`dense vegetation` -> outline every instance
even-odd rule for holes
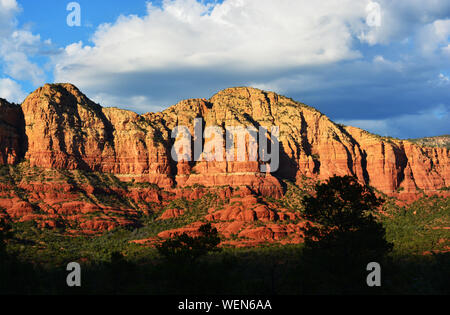
[[[252,248],[224,248],[220,251],[206,250],[192,260],[169,261],[155,248],[142,246],[128,241],[156,235],[160,231],[192,222],[205,213],[214,197],[208,196],[195,202],[180,200],[175,201],[193,209],[188,216],[162,222],[151,215],[143,218],[144,225],[138,228],[118,229],[96,236],[69,236],[57,229],[40,229],[33,223],[14,223],[9,228],[6,224],[1,227],[0,262],[0,293],[56,294],[87,293],[126,294],[131,293],[162,294],[307,294],[322,293],[343,294],[347,293],[416,294],[450,294],[450,253],[446,252],[449,246],[450,199],[434,196],[426,196],[408,206],[398,206],[393,198],[387,198],[380,210],[373,209],[379,202],[370,195],[368,199],[352,197],[355,202],[362,199],[366,216],[361,216],[361,212],[353,212],[352,217],[357,226],[375,227],[383,246],[393,242],[393,250],[387,255],[376,256],[383,268],[383,285],[378,288],[366,287],[366,265],[359,261],[358,265],[352,265],[343,260],[341,264],[330,264],[329,251],[321,251],[320,255],[311,255],[307,245],[267,246]],[[337,225],[337,221],[331,223],[328,219],[337,217],[329,214],[322,216],[316,212],[318,200],[323,204],[331,186],[326,186],[320,195],[320,187],[315,187],[319,193],[314,199],[294,200],[293,196],[298,196],[298,189],[290,184],[288,191],[290,198],[278,201],[282,204],[300,208],[303,213],[312,220],[326,227],[328,223]],[[66,284],[66,265],[74,260],[82,264],[82,288],[69,288]],[[330,196],[338,196],[345,183],[340,183],[329,197],[327,203],[338,202]],[[212,234],[210,248],[214,249],[216,240]],[[207,230],[210,236],[213,231]]]

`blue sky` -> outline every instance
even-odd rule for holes
[[[421,1],[417,0],[326,0],[315,3],[304,0],[231,0],[215,1],[171,0],[159,1],[79,0],[81,11],[81,26],[69,27],[66,22],[69,12],[65,8],[70,1],[56,0],[0,0],[0,97],[20,103],[27,94],[46,82],[72,82],[93,100],[104,106],[116,106],[139,112],[158,111],[186,98],[209,97],[223,88],[246,85],[274,91],[316,107],[335,121],[363,128],[376,133],[404,138],[450,134],[450,2],[446,0]]]

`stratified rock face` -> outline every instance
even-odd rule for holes
[[[26,125],[26,132],[29,144],[26,159],[30,160],[31,166],[38,166],[48,168],[82,169],[110,173],[130,175],[139,175],[139,180],[152,182],[163,186],[172,185],[172,180],[166,175],[172,173],[168,162],[167,147],[164,143],[157,143],[154,136],[156,129],[147,121],[143,117],[131,112],[122,110],[102,107],[92,102],[75,87],[69,84],[46,85],[32,93],[24,102],[22,106]]]
[[[366,169],[370,180],[370,184],[382,191],[388,193],[401,188],[406,192],[415,192],[419,189],[426,191],[433,191],[449,185],[450,179],[450,167],[449,150],[446,148],[430,147],[423,147],[415,145],[409,141],[395,140],[382,141],[379,137],[372,135],[363,130],[353,127],[344,128],[352,135],[357,142],[365,158]]]
[[[16,163],[26,149],[25,159],[29,160],[31,166],[66,169],[83,169],[116,174],[120,179],[154,183],[161,187],[202,185],[207,186],[248,186],[260,193],[277,196],[282,193],[279,179],[290,179],[299,182],[305,177],[325,179],[333,175],[354,175],[363,183],[369,184],[386,193],[390,193],[400,188],[412,193],[420,189],[427,191],[450,186],[449,150],[445,148],[425,148],[407,141],[382,139],[357,128],[338,126],[317,110],[277,94],[250,88],[232,88],[221,91],[208,100],[202,99],[185,100],[162,112],[139,115],[132,112],[113,108],[104,108],[92,102],[75,87],[69,84],[52,84],[38,89],[27,98],[22,105],[27,145],[20,141],[20,111],[17,106],[1,104],[1,163]],[[187,126],[194,135],[194,119],[203,118],[204,126],[237,127],[265,127],[278,126],[280,131],[280,169],[271,175],[260,172],[261,162],[259,158],[255,161],[175,162],[171,157],[172,144],[171,131],[178,126]],[[250,143],[246,137],[246,149]]]
[[[102,112],[102,108],[89,100],[74,87],[70,85],[45,85],[27,97],[22,106],[26,126],[25,130],[29,140],[26,158],[30,160],[31,166],[40,166],[48,168],[85,169],[100,170],[104,164],[115,164],[115,154],[112,142],[112,128]]]
[[[24,130],[24,118],[20,106],[8,103],[6,100],[0,99],[0,165],[7,164],[14,164],[23,158],[26,147],[26,140]]]
[[[448,192],[436,190],[450,185],[449,148],[419,146],[411,142],[378,137],[358,128],[338,126],[315,109],[274,93],[248,88],[232,88],[221,91],[208,100],[202,99],[184,100],[160,113],[139,114],[115,108],[103,108],[90,100],[71,84],[53,84],[37,89],[19,107],[0,99],[0,165],[12,164],[16,166],[0,167],[0,216],[15,221],[33,221],[41,228],[63,227],[68,234],[95,234],[122,226],[138,227],[141,215],[158,214],[158,220],[175,220],[179,217],[187,217],[192,224],[179,228],[161,231],[158,237],[134,241],[139,244],[152,244],[164,238],[185,232],[195,235],[202,222],[208,221],[217,229],[223,238],[222,244],[234,246],[253,246],[266,243],[295,244],[303,242],[302,229],[307,222],[301,217],[300,201],[304,193],[310,193],[310,184],[334,175],[354,175],[362,182],[405,201],[415,198],[420,190],[448,197]],[[260,172],[262,163],[259,153],[253,161],[243,160],[226,161],[227,152],[223,138],[205,137],[202,142],[203,148],[217,142],[222,150],[223,161],[207,161],[203,152],[192,152],[201,160],[176,162],[171,155],[173,143],[172,130],[176,127],[185,126],[196,139],[194,124],[197,118],[202,118],[203,128],[217,125],[222,133],[226,127],[240,127],[257,129],[261,126],[269,130],[274,126],[279,127],[280,155],[279,169],[273,173]],[[246,153],[252,148],[248,134],[243,140]]]

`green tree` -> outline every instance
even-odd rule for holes
[[[199,229],[200,236],[192,237],[185,233],[184,233],[173,238],[165,241],[161,244],[157,246],[157,249],[160,254],[168,260],[173,261],[181,261],[192,262],[196,260],[200,257],[210,252],[221,250],[217,247],[220,243],[220,238],[217,229],[212,227],[210,223],[201,226]]]
[[[305,197],[303,201],[305,206],[304,217],[313,223],[307,224],[303,230],[305,237],[304,259],[305,263],[304,278],[311,287],[316,286],[320,292],[335,292],[339,293],[360,292],[366,288],[365,277],[367,264],[373,261],[382,263],[387,255],[392,249],[393,245],[385,239],[386,231],[382,224],[378,222],[373,215],[373,211],[383,203],[382,199],[378,198],[370,187],[359,184],[355,178],[348,176],[341,177],[335,176],[330,178],[324,183],[315,185],[315,196]]]
[[[325,183],[315,185],[316,195],[304,197],[305,208],[304,217],[314,223],[308,224],[305,230],[305,244],[307,248],[315,248],[327,250],[337,249],[345,255],[365,253],[371,253],[377,256],[384,256],[392,249],[392,245],[385,238],[385,230],[382,224],[376,221],[372,212],[385,201],[377,197],[370,187],[361,185],[354,177],[346,176],[342,177],[334,176]]]

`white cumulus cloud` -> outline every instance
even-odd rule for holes
[[[16,15],[20,12],[20,8],[16,0],[0,0],[0,65],[4,74],[16,80],[23,80],[30,81],[35,85],[40,85],[44,83],[46,77],[44,72],[37,63],[33,62],[32,57],[37,54],[43,46],[49,45],[49,41],[43,42],[39,35],[35,35],[27,30],[19,28],[17,24]]]
[[[448,51],[445,22],[450,11],[450,2],[443,0],[435,0],[424,2],[420,0],[365,0],[361,1],[337,0],[312,1],[306,0],[225,0],[221,3],[209,4],[194,0],[164,0],[161,7],[148,3],[146,13],[142,16],[120,16],[115,22],[99,26],[89,43],[77,42],[65,47],[64,52],[53,59],[55,82],[72,82],[105,106],[121,106],[140,111],[158,110],[183,98],[208,96],[220,89],[238,85],[252,85],[290,94],[320,90],[329,87],[349,86],[354,82],[368,82],[367,75],[387,70],[402,73],[412,73],[404,65],[414,65],[415,52],[385,57],[377,53],[372,61],[357,65],[365,56],[360,47],[380,45],[385,47],[401,43],[406,47],[417,38],[418,45],[426,45],[419,35],[427,31],[435,31],[435,36],[427,37],[429,42],[442,50],[442,57]],[[342,80],[326,77],[326,68],[330,67],[335,74],[341,71],[345,77],[346,66],[336,67],[349,61],[354,63],[351,69],[360,68],[362,73],[354,73],[355,77]],[[370,8],[379,8],[380,19],[370,17]]]
[[[329,0],[313,4],[309,1],[287,0],[277,2],[270,0],[249,0],[245,1],[227,0],[213,7],[202,4],[194,0],[163,1],[163,6],[159,8],[148,5],[147,15],[143,17],[131,16],[122,16],[113,24],[102,24],[93,37],[93,45],[84,45],[80,42],[66,47],[66,55],[59,60],[56,69],[56,77],[64,77],[71,74],[90,77],[82,66],[95,66],[95,71],[118,72],[174,68],[182,66],[190,67],[227,66],[238,69],[252,69],[262,67],[274,68],[326,63],[358,57],[359,53],[351,49],[352,33],[348,23],[356,24],[364,13],[364,7],[350,0]]]
[[[426,55],[430,55],[434,57],[442,53],[445,55],[449,46],[450,26],[450,18],[446,19],[440,19],[426,25],[420,32],[418,37],[422,52]]]
[[[359,38],[363,41],[372,45],[379,44],[386,44],[408,40],[417,32],[421,30],[425,24],[432,23],[437,20],[447,18],[450,10],[450,2],[445,0],[431,0],[427,1],[419,0],[375,0],[370,2],[377,5],[380,10],[380,26],[368,28],[360,33]]]
[[[9,78],[0,78],[0,98],[6,99],[10,102],[21,103],[25,99],[26,95],[19,84]]]
[[[148,3],[147,14],[141,17],[133,15],[119,17],[115,23],[101,25],[94,35],[90,44],[79,42],[67,46],[63,55],[55,59],[55,81],[70,81],[95,94],[107,92],[108,87],[124,84],[131,78],[127,75],[133,73],[142,80],[141,75],[146,74],[149,85],[152,86],[152,75],[160,76],[160,80],[177,80],[176,76],[183,75],[183,80],[201,83],[200,76],[220,76],[224,78],[253,76],[257,74],[272,74],[305,66],[322,65],[359,58],[362,54],[352,47],[356,31],[365,27],[365,6],[368,1],[332,0],[314,2],[303,0],[226,0],[219,4],[211,5],[192,0],[166,0],[160,8]]]

